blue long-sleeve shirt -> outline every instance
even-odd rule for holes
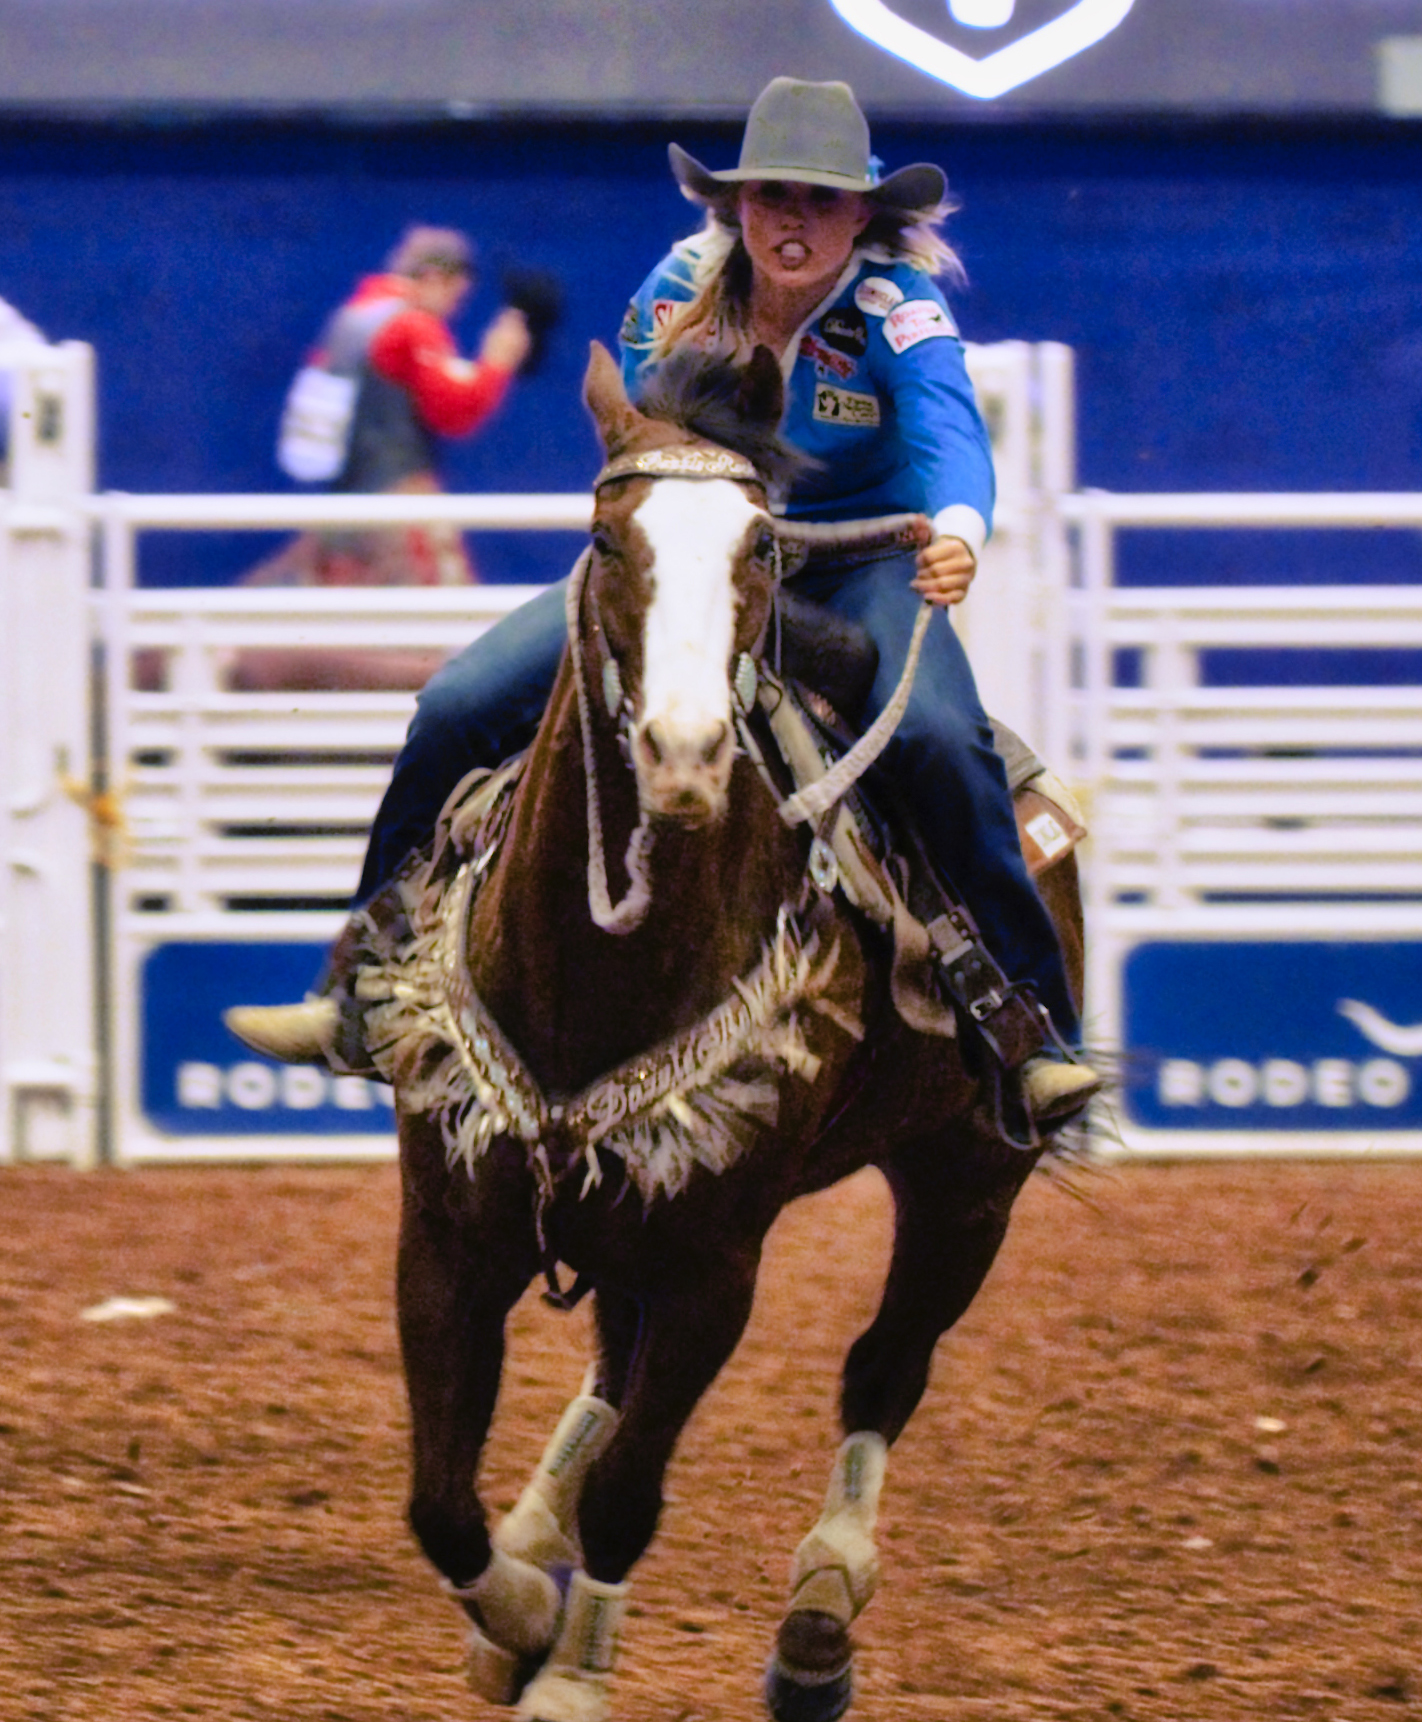
[[[839,279],[790,342],[781,361],[788,394],[783,429],[788,441],[819,464],[796,480],[783,504],[787,517],[827,521],[864,518],[898,512],[925,512],[939,533],[962,538],[977,554],[990,530],[994,496],[991,448],[967,372],[961,338],[945,300],[931,278],[911,265],[856,251]],[[620,336],[628,392],[635,399],[650,366],[653,334],[678,306],[692,299],[692,240],[671,253],[652,271],[629,306]]]

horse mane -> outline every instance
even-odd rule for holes
[[[821,464],[793,447],[782,435],[778,424],[748,417],[743,406],[744,367],[720,357],[683,349],[670,355],[653,373],[636,407],[643,416],[676,425],[701,439],[746,457],[773,489],[787,489],[796,477]]]

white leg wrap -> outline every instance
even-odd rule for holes
[[[531,1480],[516,1505],[495,1530],[493,1540],[499,1549],[546,1570],[559,1566],[577,1568],[583,1563],[577,1528],[577,1504],[586,1473],[616,1431],[619,1414],[610,1404],[585,1392],[568,1404]]]
[[[858,1433],[847,1438],[838,1452],[820,1521],[798,1547],[792,1570],[792,1610],[820,1611],[847,1625],[866,1607],[877,1586],[879,1571],[873,1537],[879,1496],[886,1472],[887,1447],[882,1437],[873,1433]]]
[[[460,1601],[471,1603],[478,1611],[482,1625],[471,1622],[466,1664],[467,1681],[474,1692],[493,1704],[511,1704],[519,1688],[520,1664],[545,1650],[552,1643],[558,1623],[560,1600],[556,1586],[544,1572],[495,1548],[485,1572],[471,1585],[463,1589],[447,1586]]]
[[[553,1640],[561,1604],[556,1585],[542,1570],[515,1558],[499,1548],[494,1548],[487,1568],[473,1584],[453,1594],[477,1608],[487,1636],[506,1649],[522,1656],[544,1650]]]
[[[518,1722],[605,1722],[608,1712],[608,1688],[615,1659],[618,1633],[626,1604],[628,1585],[599,1583],[580,1570],[573,1574],[560,1633],[546,1664],[524,1692],[517,1709]]]

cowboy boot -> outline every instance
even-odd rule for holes
[[[1035,1125],[1048,1132],[1059,1128],[1083,1111],[1105,1086],[1105,1079],[1088,1064],[1038,1055],[1028,1059],[1019,1069],[1023,1101]]]
[[[366,972],[381,964],[381,948],[391,948],[393,932],[404,919],[404,904],[396,883],[391,883],[349,918],[330,951],[319,987],[299,1003],[273,1006],[234,1006],[222,1013],[225,1026],[242,1042],[256,1052],[285,1063],[322,1063],[338,1074],[379,1077],[365,1042],[365,1013],[369,1004],[387,996],[376,975]]]

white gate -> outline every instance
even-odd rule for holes
[[[87,1165],[97,1152],[100,1068],[95,969],[96,934],[86,815],[79,802],[89,785],[91,746],[89,575],[89,530],[83,506],[93,487],[93,355],[88,347],[73,342],[56,348],[0,347],[0,365],[15,379],[9,431],[10,489],[0,488],[0,1158],[61,1158]]]
[[[1063,496],[1059,508],[1077,536],[1079,580],[1070,597],[1076,673],[1064,713],[1070,775],[1088,787],[1092,836],[1087,878],[1090,1036],[1122,1054],[1119,1150],[1150,1155],[1422,1152],[1422,585],[1128,589],[1114,583],[1115,535],[1128,528],[1422,528],[1422,498],[1405,495]],[[1307,651],[1315,680],[1298,681],[1259,653]],[[1364,674],[1376,652],[1392,653],[1395,682]],[[1227,680],[1230,664],[1253,663],[1248,686]],[[1355,563],[1366,567],[1367,538],[1348,538]]]

